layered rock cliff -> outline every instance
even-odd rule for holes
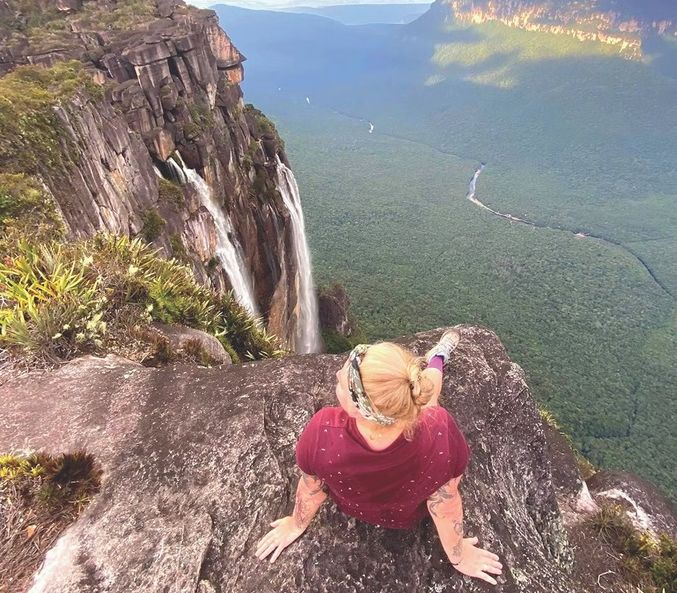
[[[211,369],[182,366],[151,370],[117,357],[77,359],[57,371],[18,377],[4,384],[3,414],[0,420],[0,451],[24,448],[58,452],[84,447],[95,456],[103,470],[101,490],[75,524],[55,543],[31,589],[31,593],[178,592],[350,593],[488,591],[486,583],[460,576],[448,562],[429,519],[412,531],[394,531],[361,523],[345,515],[328,500],[306,533],[272,565],[253,556],[257,542],[274,519],[292,510],[297,476],[294,467],[294,445],[305,423],[320,406],[335,405],[335,371],[344,363],[344,355],[316,355]],[[463,340],[446,375],[441,402],[453,412],[472,449],[471,461],[461,487],[464,502],[466,531],[500,556],[505,569],[495,590],[505,593],[598,592],[598,573],[617,567],[597,541],[582,548],[575,527],[594,503],[579,474],[570,449],[546,431],[519,366],[511,362],[496,335],[482,328],[462,327]],[[436,330],[401,340],[415,352],[424,353],[443,331]],[[675,514],[668,510],[664,519],[674,533]]]
[[[630,59],[642,58],[642,39],[652,33],[677,36],[677,16],[664,5],[659,3],[610,2],[606,0],[591,0],[584,2],[569,2],[558,0],[447,0],[456,20],[463,23],[500,22],[508,26],[531,31],[540,31],[574,37],[582,41],[596,41],[613,46],[621,56]]]
[[[179,0],[42,0],[37,3],[0,0],[0,73],[5,74],[25,64],[50,67],[66,60],[79,60],[101,88],[100,96],[82,92],[53,106],[59,139],[57,164],[39,158],[31,171],[15,167],[9,171],[30,173],[44,183],[57,203],[71,238],[87,236],[101,230],[132,235],[142,233],[168,255],[189,262],[200,281],[222,291],[233,287],[250,295],[250,308],[268,320],[268,328],[293,349],[297,322],[298,282],[290,213],[280,196],[278,162],[288,164],[282,143],[273,126],[260,112],[244,104],[239,84],[243,78],[242,56],[219,27],[214,11],[191,8]],[[228,266],[232,259],[239,277]]]

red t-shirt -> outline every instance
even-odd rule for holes
[[[323,479],[331,496],[342,511],[363,521],[388,528],[409,529],[428,514],[426,500],[445,483],[463,473],[467,465],[470,451],[463,435],[452,416],[441,406],[425,408],[413,438],[410,442],[401,435],[383,451],[373,451],[358,430],[354,418],[350,418],[340,407],[324,407],[314,415],[302,433],[296,446],[296,462],[303,472]]]

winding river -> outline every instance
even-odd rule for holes
[[[670,297],[674,298],[673,294],[659,279],[648,264],[641,256],[626,245],[612,239],[569,229],[561,226],[542,224],[518,217],[508,213],[503,213],[493,209],[480,201],[476,196],[477,182],[486,165],[485,163],[481,163],[474,173],[470,181],[466,198],[474,204],[496,216],[514,223],[526,225],[534,229],[538,228],[558,231],[568,233],[579,239],[593,239],[622,249],[633,256],[646,271],[659,288]],[[469,158],[434,145],[402,135],[380,131],[378,135],[427,147],[439,153],[463,159]],[[323,106],[329,111],[341,117],[370,124],[371,120],[335,109],[329,106]],[[370,133],[374,132],[370,128]]]
[[[569,229],[564,227],[541,224],[518,217],[508,213],[503,213],[493,209],[483,203],[476,197],[477,183],[480,176],[486,165],[485,163],[481,163],[474,173],[469,183],[468,192],[465,197],[474,204],[498,217],[535,228],[539,228],[559,231],[568,233],[578,238],[588,238],[597,240],[620,248],[633,255],[659,287],[669,296],[673,296],[666,286],[659,280],[647,263],[640,256],[625,245],[621,243],[608,238]]]

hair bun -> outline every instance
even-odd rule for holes
[[[411,392],[412,398],[414,401],[414,403],[418,405],[418,399],[421,394],[421,369],[418,361],[414,360],[410,365],[408,370],[409,372],[409,384]]]
[[[422,357],[413,358],[408,367],[409,384],[412,401],[415,406],[419,409],[429,403],[433,393],[433,387],[432,383],[422,370],[422,366],[426,363]]]

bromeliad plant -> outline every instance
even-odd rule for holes
[[[25,241],[19,242],[0,265],[0,346],[32,363],[64,360],[85,352],[105,352],[114,344],[119,344],[130,334],[154,320],[166,323],[179,323],[215,334],[235,361],[277,356],[282,353],[273,337],[237,303],[232,294],[217,295],[196,282],[190,269],[175,260],[166,260],[141,240],[103,234],[84,241],[33,245]],[[120,325],[120,311],[125,311],[125,323]],[[111,331],[121,334],[111,337]]]
[[[105,332],[105,323],[102,318],[105,300],[98,288],[98,280],[90,281],[86,276],[85,264],[81,261],[74,261],[64,257],[63,246],[33,245],[23,241],[15,257],[0,264],[0,340],[9,347],[22,350],[30,356],[36,356],[50,361],[69,358],[78,350],[100,347],[102,336]]]

